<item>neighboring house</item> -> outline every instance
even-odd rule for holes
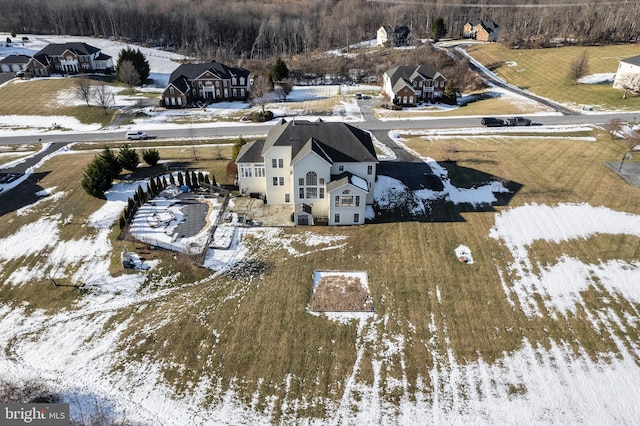
[[[499,40],[500,28],[498,24],[490,20],[476,20],[465,23],[463,30],[463,37],[487,42]]]
[[[398,26],[394,27],[386,26],[381,26],[377,32],[377,46],[406,46],[413,37],[410,30],[407,26]]]
[[[35,54],[27,64],[27,68],[32,76],[48,76],[55,73],[68,74],[88,73],[93,72],[111,73],[114,69],[112,57],[101,52],[101,50],[95,47],[82,42],[68,42],[70,43],[50,44]]]
[[[613,87],[618,89],[631,90],[636,92],[640,92],[640,55],[632,57],[620,61],[613,83]]]
[[[399,66],[385,72],[383,76],[383,81],[382,92],[393,104],[404,106],[414,106],[421,101],[432,101],[438,98],[442,98],[447,79],[444,76],[429,65],[424,64],[419,66]]]
[[[18,54],[20,55],[10,55],[0,61],[0,72],[15,72],[24,71],[26,68],[28,63],[31,58],[30,56],[24,55]]]
[[[230,67],[215,61],[207,63],[191,64],[182,64],[171,73],[169,84],[162,94],[165,106],[169,108],[180,108],[199,101],[208,103],[226,100],[247,100],[250,90],[250,72],[243,68]]]
[[[373,204],[373,192],[378,161],[370,134],[346,123],[317,121],[313,122],[296,120],[287,122],[283,119],[271,129],[266,139],[245,144],[241,149],[236,160],[238,166],[240,194],[265,197],[267,205],[290,205],[295,225],[311,225],[324,222],[329,225],[351,225],[364,223],[366,206]]]

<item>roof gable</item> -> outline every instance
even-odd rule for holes
[[[100,49],[82,42],[70,42],[68,43],[53,43],[46,46],[35,55],[42,54],[50,56],[59,56],[63,54],[67,49],[78,55],[91,55],[95,53],[100,51]]]
[[[236,163],[263,163],[264,159],[262,155],[263,146],[265,141],[263,140],[255,140],[257,141],[250,142],[242,146],[240,150],[236,159]]]
[[[640,66],[640,55],[639,55],[637,56],[636,56],[624,59],[619,62],[621,62],[629,64],[636,66]]]
[[[317,154],[329,159],[333,162],[378,162],[370,134],[345,123],[335,122],[315,122],[295,120],[288,122],[281,120],[268,134],[263,150],[263,154],[274,146],[291,146],[291,159],[296,158],[302,149],[314,150]],[[311,138],[315,143],[305,147]]]

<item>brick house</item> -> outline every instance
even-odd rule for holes
[[[499,25],[493,21],[489,20],[481,20],[477,19],[472,21],[465,23],[463,29],[463,37],[488,42],[493,41],[497,41],[499,37],[500,29]]]
[[[38,52],[31,58],[26,67],[32,76],[49,76],[54,73],[67,74],[89,73],[92,72],[111,73],[114,69],[112,57],[101,52],[101,50],[95,47],[82,42],[70,42],[68,43],[60,43],[50,44]]]
[[[195,102],[211,103],[220,101],[241,100],[247,100],[250,92],[250,72],[244,68],[236,67],[230,67],[215,61],[206,63],[192,64],[182,64],[172,72],[168,85],[163,92],[162,97],[166,108],[183,108]]]
[[[399,66],[385,72],[383,78],[382,94],[390,100],[393,104],[404,106],[414,106],[421,101],[432,101],[442,97],[447,80],[444,76],[429,65],[424,64],[419,66]]]

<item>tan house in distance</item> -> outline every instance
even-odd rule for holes
[[[463,28],[463,37],[486,42],[497,41],[499,37],[500,29],[499,25],[493,21],[489,20],[486,21],[477,19],[466,23]]]

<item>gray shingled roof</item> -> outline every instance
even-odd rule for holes
[[[30,56],[26,55],[19,54],[17,55],[10,55],[0,61],[0,63],[14,64],[27,63],[28,63],[31,58]]]
[[[183,76],[189,79],[193,79],[208,71],[209,71],[220,78],[225,79],[230,79],[234,76],[247,78],[250,73],[248,70],[238,67],[229,67],[221,63],[214,61],[206,63],[188,64],[182,64],[172,72],[169,81],[172,82],[181,76]]]
[[[322,148],[324,158],[328,157],[333,162],[378,162],[371,137],[369,133],[345,123],[335,122],[312,122],[305,120],[293,120],[289,122],[281,120],[269,133],[264,143],[263,153],[273,146],[292,146],[291,158],[295,159],[311,138],[316,144],[316,148]]]
[[[637,66],[640,66],[640,55],[628,58],[620,61],[622,62]]]
[[[64,51],[69,50],[79,55],[90,55],[100,51],[100,49],[82,42],[71,42],[67,43],[53,43],[46,46],[38,52],[34,56],[42,54],[50,56],[57,56],[61,55]]]
[[[437,71],[432,67],[426,64],[423,64],[418,66],[398,66],[389,70],[385,73],[389,76],[394,91],[396,91],[396,85],[399,80],[404,80],[411,87],[411,81],[419,74],[428,79],[433,79]]]
[[[363,179],[349,172],[344,172],[339,175],[332,175],[331,180],[326,186],[327,192],[330,192],[337,188],[338,188],[346,184],[352,185],[366,192],[368,192],[367,188],[363,188],[355,183],[354,184],[354,179],[358,179],[363,182]]]
[[[255,140],[257,141],[250,142],[242,146],[237,156],[236,163],[261,163],[265,161],[262,155],[263,146],[265,141],[263,140]]]

